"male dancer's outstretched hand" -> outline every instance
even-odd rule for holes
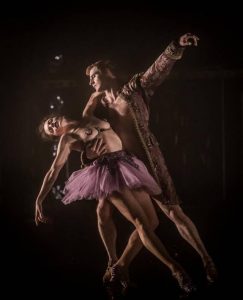
[[[183,35],[179,38],[179,44],[181,47],[192,46],[197,46],[198,44],[199,39],[196,35],[189,33],[187,33]]]

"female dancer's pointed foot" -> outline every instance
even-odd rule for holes
[[[196,291],[196,287],[194,286],[190,277],[185,273],[187,272],[181,271],[177,271],[172,274],[175,279],[177,280],[180,287],[184,293],[188,295]]]
[[[102,279],[104,284],[106,284],[110,282],[111,276],[111,266],[108,265],[106,270],[104,274]]]
[[[106,269],[102,279],[104,284],[106,284],[110,282],[111,278],[111,269],[113,265],[118,261],[116,260],[114,261],[109,261]]]
[[[121,299],[118,297],[121,297],[127,294],[128,289],[132,286],[129,280],[129,276],[127,268],[122,267],[116,264],[108,268],[109,276],[110,280],[105,282],[105,285],[110,295],[112,295],[113,299]],[[108,276],[105,278],[108,279]]]
[[[120,266],[121,265],[116,264],[112,266],[110,270],[111,271],[111,275],[110,282],[115,282],[119,281],[123,287],[124,288],[126,289],[128,287],[130,280],[129,281],[129,276],[128,269]]]
[[[209,259],[205,264],[204,266],[206,274],[207,281],[211,284],[215,283],[216,279],[217,281],[218,276],[218,272],[215,264],[212,259]]]

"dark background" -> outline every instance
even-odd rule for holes
[[[50,103],[55,103],[55,96],[60,95],[64,102],[62,111],[78,117],[91,92],[85,72],[85,67],[96,60],[109,58],[114,61],[123,76],[128,78],[135,73],[145,70],[164,49],[171,40],[187,32],[196,33],[200,38],[199,47],[187,49],[181,61],[177,62],[169,77],[158,89],[151,104],[151,126],[159,141],[185,210],[195,223],[209,251],[217,264],[220,276],[217,284],[213,287],[206,287],[202,265],[198,256],[180,237],[174,226],[159,212],[161,223],[157,231],[170,253],[180,261],[200,288],[194,299],[204,299],[214,296],[236,293],[237,279],[233,272],[239,258],[239,226],[238,217],[240,213],[242,165],[242,118],[243,36],[239,14],[230,12],[225,13],[201,11],[196,13],[167,11],[146,7],[135,7],[128,9],[122,4],[120,9],[102,8],[87,9],[80,7],[44,7],[36,5],[29,7],[13,7],[2,11],[1,32],[2,95],[1,102],[1,223],[3,290],[7,290],[10,295],[16,291],[27,298],[37,295],[71,295],[77,292],[81,299],[91,297],[106,299],[106,292],[102,289],[101,279],[107,263],[106,254],[98,234],[95,211],[96,203],[86,201],[65,207],[51,194],[46,204],[46,210],[53,220],[53,224],[36,227],[34,223],[34,204],[42,179],[52,160],[52,146],[41,141],[35,132],[41,118],[50,111]],[[131,267],[131,278],[138,286],[133,291],[133,300],[143,297],[157,300],[157,293],[164,297],[177,298],[176,284],[165,267],[143,248]],[[120,215],[114,213],[119,233],[118,248],[120,253],[132,228]],[[69,160],[69,173],[79,167],[79,154],[74,154]],[[61,53],[63,58],[58,64],[53,57]],[[60,185],[65,179],[65,169],[59,180]],[[30,292],[30,287],[34,287],[34,292]]]

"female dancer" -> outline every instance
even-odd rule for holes
[[[71,120],[63,116],[52,116],[43,120],[40,126],[42,135],[48,138],[60,137],[57,154],[50,168],[46,174],[43,181],[42,186],[36,200],[35,215],[35,221],[37,226],[40,222],[47,222],[47,218],[44,216],[42,204],[57,178],[57,176],[67,160],[74,144],[80,142],[83,147],[88,143],[97,138],[101,137],[105,143],[107,152],[97,159],[89,166],[81,170],[74,172],[66,183],[64,191],[65,195],[62,201],[65,205],[74,201],[84,199],[101,199],[98,201],[110,201],[126,219],[130,221],[135,227],[144,246],[169,268],[173,276],[178,282],[181,289],[189,294],[193,289],[190,279],[182,267],[169,255],[161,242],[154,232],[147,214],[140,203],[140,197],[146,202],[146,206],[153,212],[153,206],[147,195],[157,195],[163,192],[149,173],[142,161],[123,150],[122,144],[120,139],[110,126],[108,122],[95,118],[85,118],[80,121]]]

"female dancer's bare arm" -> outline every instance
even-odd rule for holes
[[[44,216],[43,211],[42,203],[50,191],[58,176],[60,171],[64,165],[68,158],[71,151],[71,147],[73,140],[74,142],[73,138],[68,135],[63,135],[65,136],[62,136],[59,142],[58,147],[57,154],[50,168],[47,172],[45,176],[40,190],[38,195],[36,199],[35,210],[35,222],[37,226],[40,222],[46,223],[49,220]]]

